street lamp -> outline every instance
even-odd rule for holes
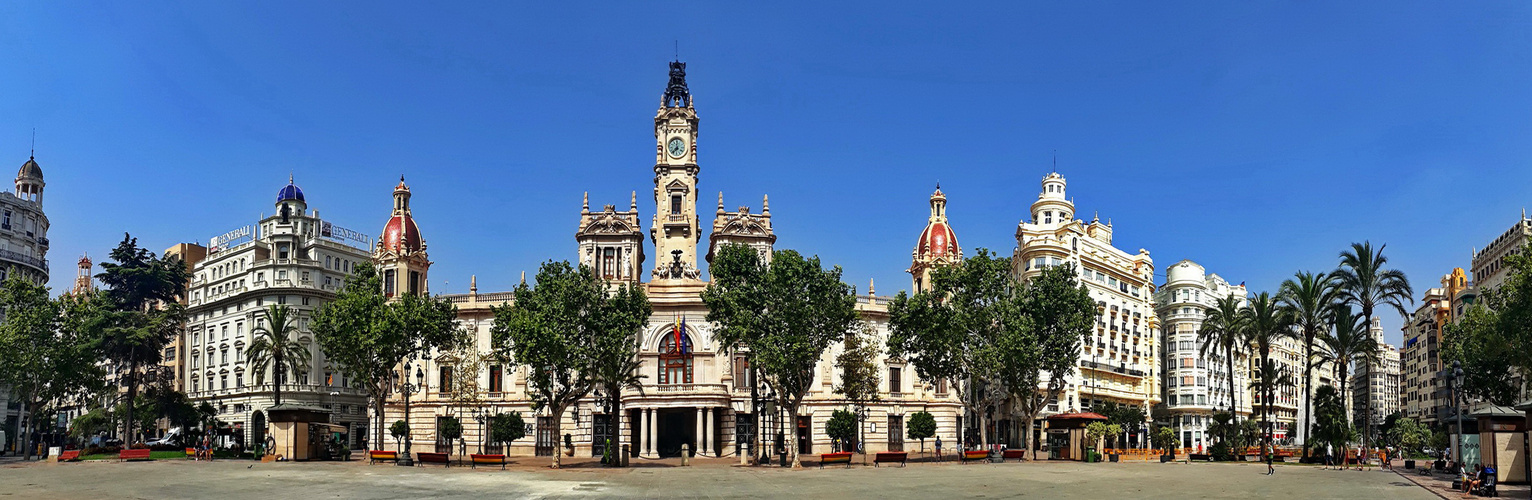
[[[480,434],[479,453],[484,455],[484,444],[487,438],[486,431],[486,426],[489,412],[484,408],[480,406],[476,406],[472,409],[471,413],[473,417],[480,425]]]
[[[1461,454],[1462,426],[1462,409],[1459,400],[1459,394],[1462,389],[1464,372],[1462,370],[1460,361],[1453,361],[1452,366],[1452,371],[1447,375],[1450,395],[1452,399],[1452,407],[1454,408],[1457,431],[1455,436],[1454,443],[1453,458],[1457,464],[1463,464],[1463,458]]]
[[[403,382],[399,373],[395,372],[394,376],[397,388],[404,398],[405,420],[407,428],[410,420],[410,407],[409,403],[411,395],[424,389],[424,373],[419,367],[415,367],[415,375],[416,383],[410,384],[408,374],[412,365],[407,361],[404,365]],[[412,431],[406,431],[404,454],[396,463],[402,466],[414,466],[411,455]]]

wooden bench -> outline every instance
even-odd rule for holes
[[[989,457],[989,452],[986,450],[964,450],[960,457],[961,463],[966,463],[974,461],[987,461]]]
[[[398,463],[398,451],[369,450],[369,454],[370,464],[382,461]]]
[[[1024,458],[1024,449],[1007,449],[1002,452],[1002,462],[1011,459],[1020,460]]]
[[[80,450],[69,450],[67,451],[62,451],[58,458],[58,462],[70,462],[79,461]]]
[[[147,448],[141,448],[137,449],[122,449],[119,454],[119,459],[126,461],[151,460],[151,450]]]
[[[820,466],[822,469],[826,463],[845,463],[847,468],[850,468],[852,453],[850,452],[840,452],[836,453],[827,453],[821,454]]]
[[[899,463],[903,467],[907,465],[907,452],[898,451],[896,452],[879,452],[875,454],[873,463],[876,468],[881,463]]]
[[[478,464],[492,465],[499,464],[504,471],[506,464],[506,456],[503,454],[471,454],[471,468],[476,468]]]
[[[441,464],[445,467],[450,467],[449,455],[445,453],[417,452],[417,464],[421,466],[428,463]]]

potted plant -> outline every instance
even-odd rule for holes
[[[1152,440],[1155,447],[1164,451],[1160,459],[1162,463],[1170,462],[1174,461],[1175,455],[1175,449],[1181,445],[1176,437],[1176,433],[1169,426],[1163,426],[1157,428],[1152,435]]]
[[[1105,436],[1111,433],[1109,426],[1102,422],[1092,422],[1086,426],[1086,437],[1087,441],[1086,450],[1086,454],[1087,462],[1100,462],[1098,451]]]

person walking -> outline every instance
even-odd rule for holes
[[[1266,475],[1274,475],[1274,470],[1273,462],[1274,448],[1270,443],[1264,445],[1263,450],[1268,468]]]

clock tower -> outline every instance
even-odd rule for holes
[[[655,118],[655,136],[657,142],[654,187],[656,209],[650,233],[655,247],[655,267],[652,272],[653,279],[701,279],[697,266],[698,216],[696,211],[698,175],[695,143],[698,132],[698,120],[685,79],[685,63],[676,61],[669,64],[669,82],[662,97],[662,104]]]

